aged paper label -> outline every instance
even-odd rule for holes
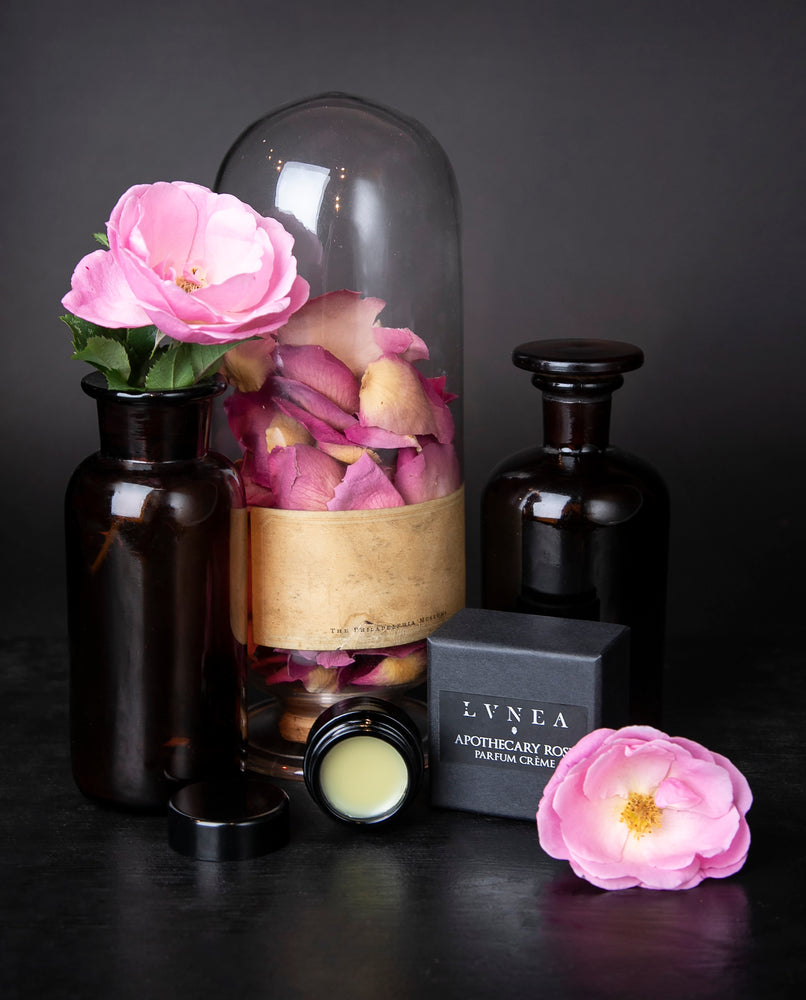
[[[464,605],[465,562],[464,557],[464,491],[462,487],[450,496],[420,504],[385,509],[332,512],[279,510],[250,507],[250,552],[252,567],[252,621],[254,640],[262,646],[305,650],[368,649],[398,645],[423,639]]]

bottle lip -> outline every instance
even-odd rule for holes
[[[515,366],[542,376],[560,376],[566,379],[612,378],[641,367],[644,361],[643,351],[635,345],[619,341],[574,338],[533,341],[522,344],[513,350],[512,361]]]
[[[303,776],[308,791],[323,811],[340,821],[354,825],[373,825],[388,821],[398,814],[417,794],[424,772],[424,758],[419,730],[415,723],[402,709],[377,697],[359,695],[336,703],[321,713],[310,730],[303,761]],[[374,737],[388,743],[400,754],[408,773],[407,786],[399,801],[390,808],[369,816],[355,817],[343,813],[333,805],[322,789],[320,774],[322,765],[327,755],[336,745],[349,739],[362,736]]]
[[[175,389],[156,390],[136,389],[126,390],[110,389],[103,374],[96,371],[85,375],[81,381],[82,390],[91,397],[96,399],[111,400],[129,405],[143,405],[155,402],[174,404],[187,403],[188,401],[218,396],[226,389],[227,382],[221,375],[214,375],[191,386]]]

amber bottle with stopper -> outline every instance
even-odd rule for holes
[[[634,723],[660,725],[669,517],[668,493],[661,477],[645,462],[609,445],[611,394],[623,384],[623,374],[643,365],[643,351],[628,343],[601,340],[569,339],[536,341],[516,347],[512,363],[532,373],[533,384],[543,392],[544,444],[508,458],[494,471],[482,498],[483,603],[486,608],[618,623],[631,628],[630,716]]]

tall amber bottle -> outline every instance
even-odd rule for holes
[[[244,648],[246,620],[237,598],[238,552],[245,552],[244,488],[230,461],[208,450],[212,402],[226,387],[219,377],[185,389],[158,391],[112,391],[98,372],[83,378],[82,389],[97,402],[101,448],[79,465],[68,484],[65,505],[70,676],[71,757],[75,782],[86,796],[135,810],[163,810],[173,792],[188,782],[240,773],[245,749]]]
[[[543,392],[544,444],[508,458],[493,473],[482,499],[483,603],[488,608],[624,624],[631,628],[630,716],[633,722],[660,725],[669,519],[668,492],[661,478],[648,464],[609,445],[611,394],[623,384],[622,374],[642,366],[643,352],[633,345],[611,341],[572,339],[537,341],[518,346],[513,353],[513,364],[533,373],[533,384]]]

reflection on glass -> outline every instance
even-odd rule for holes
[[[146,500],[153,490],[153,486],[126,482],[116,483],[111,499],[111,516],[128,518],[139,520],[142,516]]]
[[[356,255],[355,267],[357,280],[362,287],[371,288],[383,288],[385,276],[391,266],[389,245],[390,221],[376,183],[366,178],[356,178],[353,188],[353,203],[351,207],[351,219],[356,239],[361,249]]]
[[[281,168],[276,187],[275,204],[279,211],[294,216],[306,229],[315,234],[317,230],[320,211],[325,191],[330,179],[330,170],[326,167],[295,161],[288,161]]]

